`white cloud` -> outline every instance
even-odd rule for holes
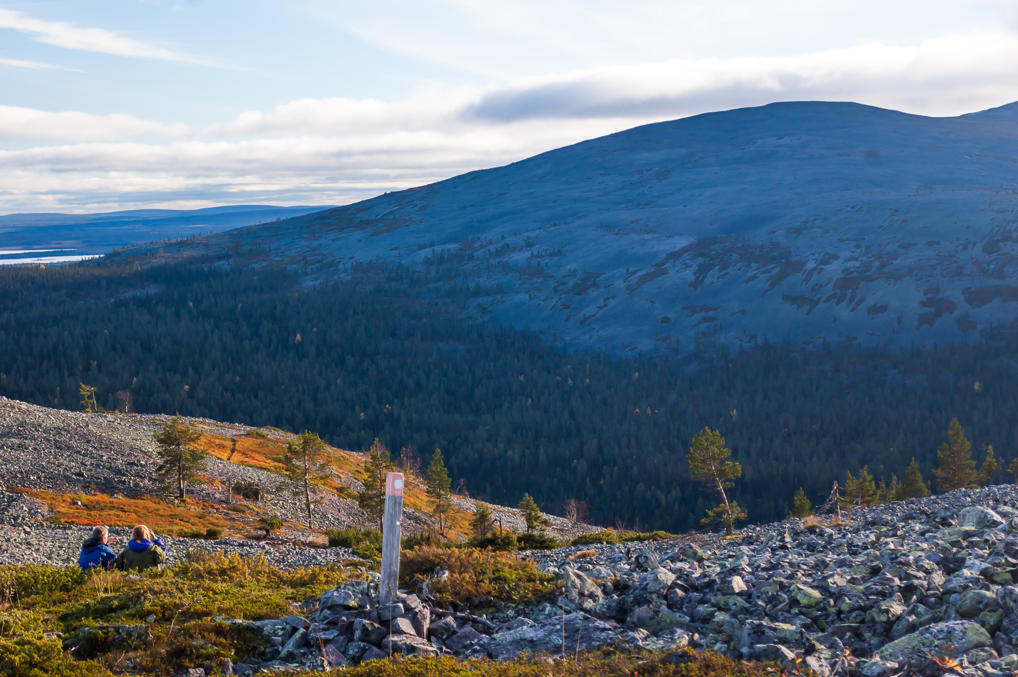
[[[182,124],[164,124],[145,120],[126,114],[95,115],[76,111],[52,112],[29,108],[0,105],[0,139],[34,140],[105,141],[142,136],[181,137],[188,134],[189,126]]]
[[[126,57],[210,65],[200,59],[178,52],[142,42],[105,29],[77,26],[70,23],[37,19],[14,10],[0,9],[0,27],[13,30],[30,35],[39,42],[71,50],[87,51]]]
[[[0,212],[89,206],[184,205],[239,202],[342,203],[524,158],[542,151],[644,123],[715,110],[787,100],[848,100],[929,115],[955,115],[1018,100],[1018,34],[1002,28],[940,37],[905,46],[869,42],[851,47],[783,56],[672,60],[581,70],[487,87],[431,87],[402,100],[303,98],[265,111],[249,110],[223,122],[202,127],[154,122],[126,115],[95,115],[0,106],[0,137],[17,141],[18,147],[0,151]],[[42,138],[57,145],[29,143]]]
[[[16,59],[0,57],[0,65],[9,67],[36,70],[51,70],[76,71],[78,70],[63,66],[42,62],[28,60]]]

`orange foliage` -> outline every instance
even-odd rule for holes
[[[81,495],[63,494],[42,490],[24,490],[26,494],[45,502],[53,513],[54,522],[89,526],[100,524],[121,527],[130,527],[143,522],[158,532],[175,534],[190,531],[203,531],[210,526],[225,529],[235,525],[218,516],[207,512],[209,506],[199,501],[189,500],[183,505],[168,504],[149,497],[128,498],[114,497],[103,494]],[[74,505],[74,501],[80,501],[82,506]]]

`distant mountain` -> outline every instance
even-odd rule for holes
[[[36,213],[0,215],[0,264],[4,251],[19,250],[11,256],[25,257],[24,250],[41,250],[74,252],[78,254],[103,254],[117,248],[139,243],[168,239],[178,239],[302,215],[327,208],[323,206],[280,207],[263,205],[239,205],[190,210],[136,210],[89,214]]]
[[[362,262],[394,262],[410,265],[441,280],[467,281],[484,291],[465,308],[467,315],[540,332],[569,344],[619,352],[658,349],[684,351],[702,337],[737,346],[788,338],[806,344],[852,337],[864,344],[919,345],[975,339],[979,329],[1013,320],[1018,301],[1018,104],[953,118],[922,117],[850,103],[799,102],[713,113],[637,128],[559,149],[516,163],[284,221],[227,232],[160,250],[174,259],[209,254],[243,265],[271,260],[298,266],[313,276],[343,275]]]

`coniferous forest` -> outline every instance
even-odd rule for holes
[[[310,286],[290,270],[233,270],[195,265],[142,268],[130,263],[102,262],[47,269],[20,267],[0,269],[0,394],[45,405],[78,410],[80,382],[95,387],[98,404],[104,408],[189,415],[316,432],[332,445],[365,450],[376,436],[398,455],[406,447],[425,460],[440,447],[453,480],[472,495],[512,505],[529,492],[543,508],[557,512],[569,498],[586,502],[593,522],[675,530],[692,529],[716,498],[688,477],[685,460],[691,437],[706,425],[720,430],[744,472],[730,493],[756,522],[784,518],[800,485],[815,503],[822,503],[833,480],[866,465],[877,478],[902,475],[913,456],[927,477],[952,417],[963,423],[977,461],[991,444],[1004,468],[1018,453],[1018,341],[1013,330],[992,331],[974,345],[894,352],[833,345],[807,350],[787,345],[764,345],[734,353],[718,348],[684,356],[616,356],[565,351],[533,335],[459,319],[455,308],[477,291],[465,284],[437,300],[420,274],[399,267],[356,269],[347,281]]]

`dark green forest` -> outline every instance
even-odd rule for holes
[[[719,429],[745,473],[731,492],[755,522],[784,518],[798,486],[821,504],[833,480],[866,464],[876,476],[901,475],[913,455],[928,474],[952,416],[962,421],[977,459],[990,443],[1005,467],[1018,450],[1018,340],[1004,329],[984,336],[980,344],[894,352],[833,345],[809,351],[786,345],[763,345],[736,353],[717,349],[683,357],[651,356],[622,357],[564,351],[533,335],[457,319],[456,306],[476,292],[466,284],[436,302],[427,281],[404,267],[359,268],[345,281],[309,287],[293,272],[267,268],[231,270],[202,265],[139,267],[129,263],[95,262],[56,268],[14,267],[0,270],[0,394],[49,406],[79,409],[78,383],[95,385],[101,407],[172,413],[316,432],[336,447],[366,449],[377,436],[395,452],[412,446],[422,460],[441,447],[450,473],[471,495],[513,505],[528,491],[546,510],[557,511],[571,498],[587,502],[593,522],[678,531],[694,527],[715,498],[687,477],[685,458],[692,436],[705,425]]]

